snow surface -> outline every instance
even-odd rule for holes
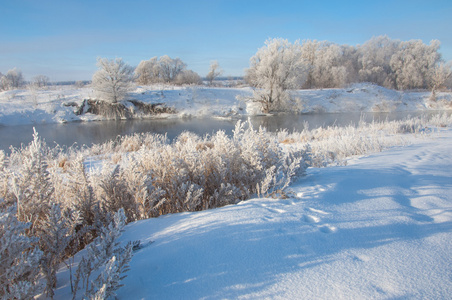
[[[437,102],[429,101],[430,92],[404,92],[391,90],[367,83],[360,83],[341,89],[301,90],[292,92],[292,97],[295,101],[293,108],[295,112],[309,113],[314,112],[380,112],[403,111],[436,110],[452,109],[452,93],[437,93]],[[75,115],[76,108],[72,105],[81,105],[84,99],[94,98],[94,91],[89,86],[81,88],[73,86],[53,86],[43,89],[29,89],[5,91],[0,92],[0,125],[9,125],[51,123],[61,123],[75,121],[85,121],[102,120],[105,118],[88,113],[80,116]],[[259,114],[256,104],[246,102],[242,100],[251,97],[252,89],[248,87],[240,88],[222,88],[198,86],[179,87],[160,85],[153,86],[138,86],[126,98],[142,101],[146,103],[164,103],[168,106],[176,109],[178,113],[174,115],[168,115],[164,117],[224,117],[229,118],[237,116]]]
[[[350,160],[347,166],[308,169],[307,175],[291,185],[286,199],[254,199],[226,207],[200,212],[173,214],[129,224],[121,238],[123,242],[139,240],[145,247],[135,252],[131,264],[131,269],[118,292],[118,299],[377,299],[450,299],[452,292],[452,131],[445,128],[428,138],[416,139],[414,144]],[[70,299],[67,269],[63,267],[58,275],[58,286],[55,299]]]

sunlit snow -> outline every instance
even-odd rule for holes
[[[129,224],[121,238],[122,242],[140,240],[144,247],[135,252],[123,286],[118,292],[118,299],[262,299],[266,298],[287,299],[447,299],[452,293],[451,265],[452,233],[452,130],[444,129],[427,138],[417,139],[414,144],[351,160],[347,166],[308,169],[307,175],[291,185],[286,199],[254,199],[225,207],[206,211],[168,215]],[[60,274],[55,299],[71,298],[67,269],[63,267]]]

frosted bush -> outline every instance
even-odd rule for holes
[[[94,242],[89,245],[87,251],[87,255],[82,258],[77,269],[74,283],[71,282],[73,295],[76,296],[80,283],[85,289],[84,299],[103,299],[115,296],[115,291],[122,286],[119,282],[126,277],[123,274],[129,270],[128,265],[132,257],[132,242],[121,248],[117,240],[120,236],[126,223],[126,217],[123,210],[121,209],[114,214],[113,220],[99,231],[99,235]],[[95,280],[91,280],[91,276],[105,264],[105,270],[99,274]]]
[[[0,299],[32,299],[34,295],[39,292],[40,287],[37,283],[39,272],[39,262],[43,253],[32,245],[37,242],[37,238],[29,238],[26,234],[26,230],[30,228],[30,223],[24,223],[17,220],[16,213],[16,207],[12,206],[5,212],[0,212]]]
[[[235,203],[248,198],[257,192],[256,186],[266,177],[266,169],[281,165],[278,169],[279,177],[283,170],[286,154],[279,145],[275,137],[267,133],[264,129],[254,130],[251,125],[238,122],[232,137],[227,136],[222,130],[211,136],[201,137],[189,132],[184,132],[171,144],[161,139],[155,140],[151,143],[142,143],[143,148],[133,154],[129,154],[121,168],[124,172],[131,173],[130,168],[139,169],[141,174],[147,174],[148,178],[142,178],[138,180],[142,187],[147,184],[147,194],[153,196],[143,202],[146,197],[141,197],[142,214],[149,216],[173,212],[201,210]],[[278,183],[274,180],[272,184]]]

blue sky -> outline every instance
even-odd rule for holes
[[[452,0],[408,1],[328,1],[280,0],[276,1],[254,0],[229,1],[165,0],[156,1],[82,0],[0,0],[0,72],[5,73],[13,67],[20,68],[27,80],[40,73],[49,76],[51,80],[89,80],[96,69],[96,57],[121,57],[128,63],[135,66],[142,60],[164,55],[181,58],[190,68],[205,77],[211,60],[217,60],[224,71],[224,75],[243,75],[243,70],[249,66],[249,60],[264,43],[267,38],[281,37],[291,41],[308,39],[325,40],[341,44],[357,45],[362,44],[373,36],[387,35],[391,38],[403,40],[420,39],[428,44],[433,38],[441,41],[440,51],[446,61],[452,60]]]

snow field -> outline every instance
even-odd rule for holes
[[[452,284],[450,275],[452,236],[452,157],[448,154],[452,148],[452,130],[442,130],[434,139],[418,140],[415,144],[356,159],[351,165],[309,170],[307,176],[290,186],[291,196],[287,199],[256,199],[208,211],[170,215],[129,224],[121,240],[155,241],[150,245],[134,254],[129,275],[124,281],[125,286],[119,290],[119,297],[132,297],[138,299],[225,299],[229,298],[246,299],[379,299],[398,298],[421,299],[446,299],[452,294]]]

